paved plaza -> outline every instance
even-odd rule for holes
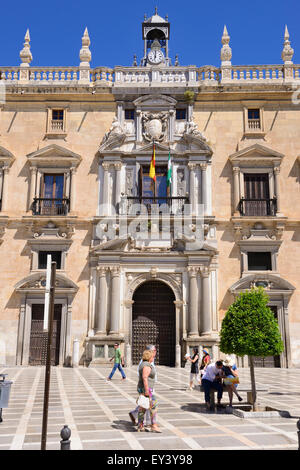
[[[256,418],[246,419],[225,413],[226,409],[217,411],[206,411],[204,405],[204,394],[196,390],[190,391],[188,387],[189,379],[189,367],[182,369],[176,369],[159,366],[156,389],[159,402],[158,420],[163,434],[138,433],[130,421],[128,412],[135,407],[137,377],[136,366],[125,369],[128,380],[122,381],[118,370],[110,383],[105,381],[110,368],[70,368],[52,367],[51,372],[51,383],[48,428],[47,450],[56,450],[60,448],[60,431],[66,423],[72,431],[71,440],[71,450],[204,450],[244,450],[296,450],[298,446],[297,430],[296,423],[300,416],[300,369],[256,369],[257,385],[268,385],[269,391],[259,393],[259,400],[261,404],[288,411],[291,417]],[[0,425],[0,450],[40,450],[45,367],[1,367],[0,373],[8,373],[7,379],[13,381],[10,399],[9,408],[3,410],[3,421]],[[240,378],[243,385],[250,384],[249,369],[240,369]],[[223,400],[224,404],[228,403],[228,394],[224,393]],[[242,397],[246,400],[246,393],[241,392]]]

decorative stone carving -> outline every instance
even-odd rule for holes
[[[36,223],[32,222],[27,225],[27,229],[32,235],[33,239],[45,239],[50,241],[54,239],[64,239],[71,238],[75,231],[75,226],[71,223],[67,223],[62,226],[57,226],[51,221],[49,221],[46,226],[40,226]]]
[[[290,64],[292,63],[292,59],[294,52],[294,51],[290,44],[289,38],[289,34],[288,29],[286,24],[285,28],[284,41],[284,46],[283,48],[281,57],[285,64]]]
[[[125,129],[123,128],[116,115],[113,120],[112,124],[108,132],[106,132],[103,138],[100,146],[100,150],[122,145],[126,137]]]
[[[221,61],[226,63],[226,65],[227,65],[231,64],[232,52],[232,51],[229,45],[230,37],[227,30],[226,25],[224,27],[222,39],[221,41],[223,45],[221,51]]]
[[[84,34],[82,38],[82,47],[79,54],[80,62],[80,66],[84,66],[89,67],[89,63],[91,60],[91,52],[89,48],[90,44],[90,40],[87,27],[85,29]]]
[[[144,139],[150,142],[154,140],[160,142],[164,141],[166,138],[167,125],[167,121],[169,116],[168,112],[153,113],[143,112],[141,115],[143,130],[143,135]]]
[[[23,49],[20,52],[20,56],[22,63],[21,62],[21,67],[29,67],[29,65],[33,58],[30,49],[30,38],[29,29],[27,29],[25,36],[25,40]]]
[[[206,142],[207,140],[203,134],[198,130],[198,126],[193,120],[189,120],[191,121],[186,122],[184,132],[185,134],[189,134],[201,139],[202,140]]]

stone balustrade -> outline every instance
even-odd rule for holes
[[[250,65],[244,66],[230,65],[226,67],[203,66],[199,68],[194,66],[183,67],[179,66],[167,67],[127,67],[117,66],[113,69],[105,67],[99,67],[94,69],[86,68],[87,78],[81,79],[82,67],[0,67],[0,81],[10,84],[14,84],[65,85],[88,83],[95,85],[119,87],[148,86],[198,86],[202,84],[206,86],[222,84],[259,84],[263,83],[282,84],[288,81],[296,82],[300,81],[300,65],[292,64],[288,65]]]

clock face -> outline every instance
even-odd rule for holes
[[[164,59],[164,55],[162,51],[160,50],[151,50],[148,55],[148,59],[150,63],[156,64],[160,63]]]

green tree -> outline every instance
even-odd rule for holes
[[[241,357],[248,355],[249,359],[253,404],[253,409],[257,410],[255,377],[253,356],[260,356],[264,357],[274,355],[279,355],[283,350],[283,344],[277,322],[271,309],[267,306],[269,298],[262,287],[258,287],[239,294],[239,295],[229,308],[222,322],[220,337],[220,350],[227,354],[234,354]]]

